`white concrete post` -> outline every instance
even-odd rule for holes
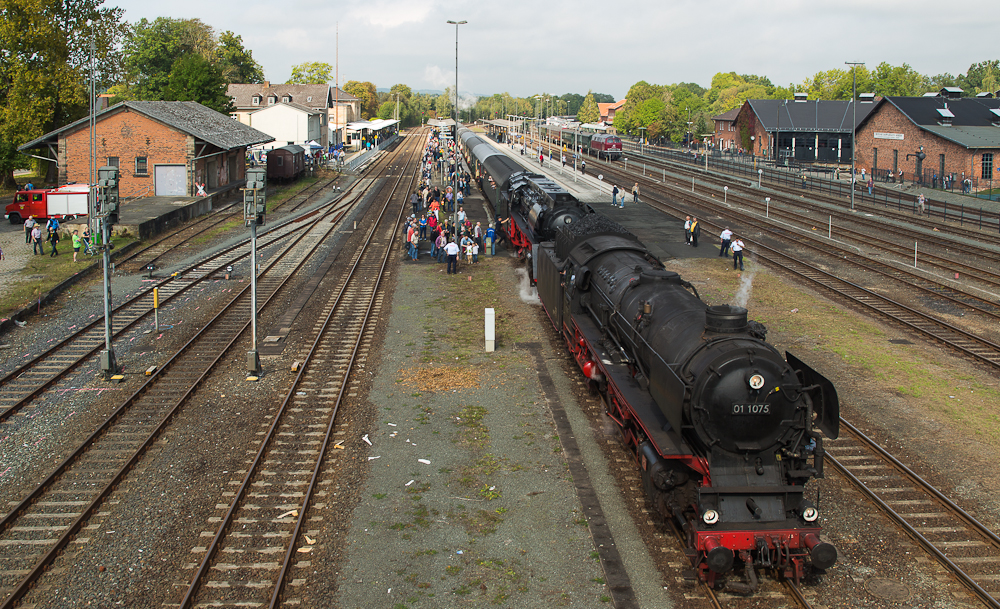
[[[495,351],[495,308],[485,308],[485,352],[491,352]]]

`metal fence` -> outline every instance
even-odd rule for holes
[[[380,151],[386,148],[395,142],[399,138],[398,134],[393,134],[390,138],[386,139],[370,149],[358,154],[345,164],[345,170],[350,171],[354,171],[373,157]]]
[[[772,160],[746,155],[699,151],[642,146],[642,154],[708,171],[730,174],[748,186],[757,187],[767,186],[821,193],[850,198],[851,180],[838,178],[836,170],[816,167],[788,160],[776,166]],[[918,214],[919,203],[917,195],[902,192],[902,183],[885,181],[884,175],[876,174],[872,188],[858,178],[855,185],[855,203],[883,207]],[[982,229],[995,230],[1000,234],[1000,214],[979,207],[926,198],[924,204],[925,215],[943,220],[975,225]],[[635,166],[642,165],[643,175],[656,175],[656,169],[648,172],[642,161],[634,158],[627,161]],[[633,142],[623,142],[623,149],[635,152],[640,152],[640,144]],[[961,188],[960,184],[951,184],[950,189]]]

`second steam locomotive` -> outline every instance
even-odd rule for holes
[[[757,568],[767,568],[797,582],[811,571],[825,570],[837,562],[837,549],[820,538],[819,509],[807,492],[806,481],[823,476],[823,437],[836,438],[839,431],[839,400],[831,382],[790,353],[781,354],[765,341],[766,328],[748,319],[746,308],[704,304],[693,285],[668,269],[621,225],[583,205],[548,179],[529,172],[468,129],[459,131],[464,150],[480,184],[499,214],[508,213],[525,257],[529,258],[543,308],[593,389],[604,397],[607,415],[617,424],[623,442],[641,471],[644,490],[656,511],[682,528],[695,575],[706,583],[745,593],[757,588]],[[730,576],[741,569],[744,577]]]

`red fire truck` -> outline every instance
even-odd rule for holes
[[[54,189],[35,189],[28,191],[19,191],[15,194],[13,202],[4,208],[11,224],[22,224],[30,215],[36,218],[56,218],[62,221],[88,215],[88,186],[84,184],[73,184]]]

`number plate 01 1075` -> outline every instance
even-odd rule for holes
[[[770,415],[770,404],[764,403],[762,404],[733,404],[731,413],[734,415]]]

